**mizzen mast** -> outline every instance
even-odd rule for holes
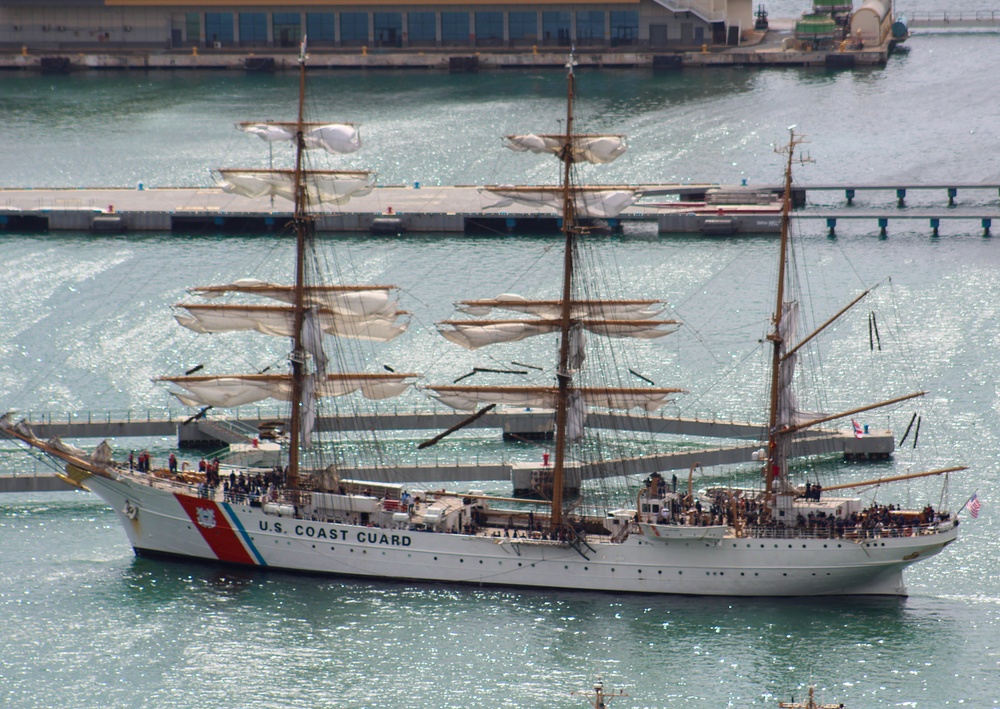
[[[787,155],[784,185],[776,301],[772,324],[772,329],[767,338],[772,344],[771,382],[769,408],[767,457],[766,468],[764,472],[765,482],[766,505],[770,507],[775,479],[786,476],[787,470],[787,453],[784,449],[787,444],[787,437],[777,430],[781,388],[782,347],[784,340],[782,321],[785,315],[784,299],[787,268],[790,223],[792,167],[795,147],[803,142],[801,138],[797,138],[793,126],[789,128],[790,136],[788,145],[779,151]]]

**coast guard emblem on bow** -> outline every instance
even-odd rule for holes
[[[197,522],[201,527],[210,529],[216,527],[216,522],[214,510],[207,508],[203,508],[199,507],[197,511]]]

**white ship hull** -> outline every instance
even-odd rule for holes
[[[733,596],[906,595],[902,572],[908,565],[936,554],[957,538],[957,526],[930,534],[873,539],[789,538],[656,539],[634,533],[620,543],[592,536],[580,550],[558,541],[498,538],[487,536],[384,528],[310,521],[265,513],[262,508],[207,499],[144,484],[139,477],[122,475],[116,480],[84,473],[82,483],[113,507],[137,554],[178,557],[235,565],[288,571],[415,581],[617,592]]]

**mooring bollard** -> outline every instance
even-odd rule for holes
[[[930,225],[932,229],[932,236],[936,237],[939,235],[939,231],[940,219],[938,218],[930,218]]]
[[[878,224],[880,231],[880,237],[887,237],[887,232],[888,218],[878,218]]]

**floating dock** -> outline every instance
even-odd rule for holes
[[[749,462],[766,437],[765,427],[759,424],[685,418],[658,417],[625,413],[594,413],[588,417],[589,425],[596,428],[629,429],[656,435],[672,435],[699,439],[723,439],[743,442],[701,447],[688,445],[678,451],[619,460],[616,466],[601,465],[581,468],[580,475],[586,479],[609,476],[639,475],[668,470],[686,470],[696,463],[705,467]],[[168,417],[127,418],[115,420],[110,417],[70,415],[64,423],[42,415],[29,422],[35,435],[45,439],[56,435],[63,438],[158,437],[177,434],[180,445],[198,444],[218,448],[221,444],[245,441],[269,418],[179,420]],[[443,481],[513,480],[518,464],[505,462],[483,465],[479,460],[424,463],[417,460],[393,466],[389,480],[385,468],[339,468],[343,477],[385,482],[420,483]],[[793,444],[793,455],[803,456],[839,453],[850,459],[889,459],[896,448],[891,431],[873,431],[859,439],[850,431],[821,430],[800,435]],[[321,417],[317,422],[318,430],[445,430],[468,418],[466,414],[416,411],[368,416]],[[471,424],[469,428],[501,430],[506,438],[540,438],[554,430],[552,411],[500,410],[488,413]],[[55,474],[35,473],[0,477],[0,492],[22,492],[69,489]]]

